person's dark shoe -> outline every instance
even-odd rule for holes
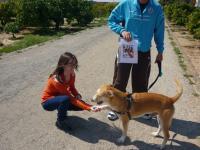
[[[142,116],[142,118],[148,120],[152,119],[152,115],[150,114],[146,114]]]
[[[71,131],[73,129],[67,124],[66,120],[61,121],[57,120],[56,122],[56,126],[60,129],[63,130],[67,130]]]
[[[119,118],[116,113],[115,113],[111,111],[111,112],[108,113],[107,118],[111,121],[115,121],[119,119]]]

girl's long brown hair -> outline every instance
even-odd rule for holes
[[[56,76],[56,78],[59,82],[63,82],[61,79],[60,75],[64,73],[64,67],[65,65],[73,63],[72,65],[74,66],[75,70],[78,70],[78,61],[75,55],[69,52],[67,52],[63,53],[60,57],[56,68],[50,75],[50,77],[54,75]]]

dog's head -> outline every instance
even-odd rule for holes
[[[112,99],[114,96],[114,94],[112,88],[113,88],[112,85],[104,85],[102,86],[97,90],[95,95],[93,96],[92,101],[93,102],[95,102],[99,105],[105,103],[105,104],[109,104],[112,100]]]

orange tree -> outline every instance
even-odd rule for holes
[[[10,0],[6,2],[0,2],[0,22],[2,26],[5,26],[7,23],[12,21],[12,18],[16,16],[16,14],[14,10],[15,10],[14,7],[14,3]]]

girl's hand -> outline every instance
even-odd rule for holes
[[[98,106],[91,106],[91,111],[93,112],[97,112],[101,111],[101,108]]]

